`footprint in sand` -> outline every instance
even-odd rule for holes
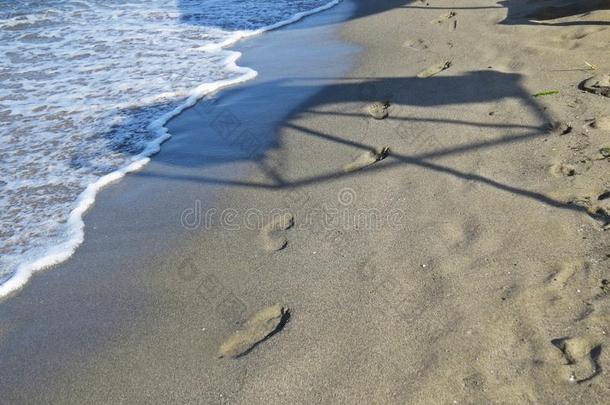
[[[475,218],[470,218],[462,222],[447,222],[440,225],[440,228],[442,232],[442,241],[448,248],[464,249],[468,248],[477,242],[481,236],[481,223]]]
[[[586,156],[582,156],[576,160],[572,160],[568,162],[562,162],[554,163],[550,168],[550,173],[555,176],[559,177],[563,176],[570,177],[583,174],[590,170],[593,165],[593,160]]]
[[[550,129],[553,134],[556,134],[561,136],[566,135],[571,133],[573,129],[573,125],[568,122],[558,121],[550,124],[549,125]]]
[[[566,40],[577,41],[583,39],[592,34],[602,31],[604,29],[596,28],[589,28],[591,27],[583,28],[582,27],[570,32],[566,32],[565,34],[561,35],[561,39]],[[566,41],[561,41],[564,42]]]
[[[352,162],[348,164],[343,167],[344,172],[353,172],[371,165],[386,158],[390,151],[389,147],[379,147],[365,153],[361,155],[356,159]]]
[[[594,377],[601,371],[597,361],[601,353],[602,346],[597,344],[592,340],[579,337],[569,338],[562,338],[554,339],[550,342],[560,350],[565,363],[560,368],[560,372],[563,379],[573,383],[581,383]]]
[[[270,252],[282,250],[288,244],[288,240],[283,232],[294,226],[294,216],[290,213],[286,213],[275,217],[261,229],[260,236],[263,242],[263,247]]]
[[[569,203],[580,206],[586,209],[589,216],[595,220],[605,229],[610,227],[610,191],[605,191],[596,196],[582,196],[574,198]]]
[[[420,51],[428,49],[428,46],[423,39],[418,39],[416,40],[408,40],[403,43],[403,47],[418,51]]]
[[[260,343],[268,338],[275,333],[282,329],[289,316],[289,311],[287,307],[277,304],[260,311],[250,318],[245,324],[245,328],[236,332],[223,342],[219,348],[218,355],[221,358],[237,358],[249,352]]]
[[[480,373],[476,372],[469,375],[461,380],[466,391],[480,391],[484,389],[485,385],[485,377]]]
[[[457,15],[455,11],[451,11],[441,15],[435,19],[431,21],[431,23],[438,24],[442,24],[447,21],[454,19],[455,19],[456,15]]]
[[[379,101],[369,105],[368,110],[369,114],[374,118],[378,120],[382,120],[388,116],[388,109],[390,105],[389,101]]]
[[[605,229],[610,229],[610,205],[605,199],[603,203],[598,201],[598,202],[590,208],[588,210],[589,215],[601,225]]]
[[[597,200],[600,201],[605,201],[610,199],[610,191],[604,191],[604,192],[598,195]]]
[[[607,97],[610,97],[610,73],[605,73],[594,76],[584,81],[579,84],[579,89],[592,93]]]
[[[590,126],[595,129],[598,129],[606,131],[610,131],[610,116],[602,116],[597,118],[592,122]]]
[[[563,289],[567,286],[571,279],[579,272],[586,269],[586,264],[581,262],[574,262],[570,263],[565,263],[561,264],[557,270],[549,278],[549,284],[557,289]]]
[[[452,63],[451,61],[444,61],[433,65],[424,70],[417,74],[418,79],[419,78],[428,78],[433,76],[451,67]]]
[[[552,175],[556,177],[560,177],[564,176],[567,177],[571,177],[576,175],[576,169],[573,165],[563,162],[559,162],[552,165],[549,170]]]

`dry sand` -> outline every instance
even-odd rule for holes
[[[87,353],[68,352],[83,363],[69,365],[30,386],[11,381],[11,394],[20,388],[23,402],[34,399],[58,402],[340,404],[484,404],[604,404],[610,402],[610,243],[606,227],[609,217],[610,163],[599,150],[610,146],[610,131],[593,121],[610,114],[610,98],[580,91],[577,84],[610,68],[610,10],[594,10],[582,16],[577,8],[545,7],[569,2],[471,0],[414,2],[359,0],[357,15],[343,25],[342,37],[364,48],[356,68],[343,79],[330,82],[278,128],[279,140],[255,169],[215,189],[218,209],[229,207],[244,218],[250,208],[271,216],[275,208],[294,215],[294,226],[278,236],[287,246],[269,253],[260,241],[260,228],[235,230],[217,223],[211,230],[196,229],[189,240],[180,239],[170,256],[154,260],[124,283],[124,274],[102,284],[90,298],[94,303],[118,288],[130,297],[120,296],[119,322],[108,322],[103,342]],[[238,359],[217,359],[218,347],[251,315],[276,301],[290,308],[291,318],[284,328]],[[30,348],[14,355],[5,351],[35,340],[27,331],[3,322],[3,359],[27,359]],[[345,173],[342,167],[378,145],[388,145],[390,155],[360,171]],[[388,117],[379,121],[369,115],[370,104],[389,100]],[[417,74],[445,60],[452,65],[430,77],[418,78]],[[85,340],[95,340],[82,323],[76,323]],[[323,227],[319,222],[324,212],[331,221]],[[40,356],[53,365],[54,355]],[[35,310],[26,320],[38,322]],[[91,324],[104,324],[92,314]],[[39,349],[53,353],[53,346]]]

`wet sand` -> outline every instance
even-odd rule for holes
[[[539,3],[479,1],[455,2],[353,1],[241,45],[244,55],[239,64],[259,70],[260,78],[197,105],[169,123],[173,137],[145,169],[104,190],[86,217],[86,242],[67,263],[36,275],[23,291],[0,305],[3,402],[10,403],[387,403],[606,403],[610,392],[608,370],[610,248],[607,226],[610,176],[602,150],[610,145],[610,132],[602,126],[610,98],[578,90],[578,84],[610,67],[608,10],[543,9]],[[219,345],[257,311],[277,303],[290,308],[290,318],[284,328],[238,359],[218,358]],[[389,155],[357,171],[343,169],[373,149],[389,147]],[[293,214],[295,224],[265,234],[265,224],[285,213]],[[372,118],[369,105],[389,101],[385,119]],[[298,45],[305,48],[290,60],[279,53]]]

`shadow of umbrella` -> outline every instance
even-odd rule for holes
[[[551,20],[579,15],[592,12],[598,10],[610,9],[610,0],[591,0],[585,1],[569,0],[565,1],[547,0],[505,0],[498,3],[508,9],[508,15],[500,24],[528,24],[551,25],[563,26],[566,25],[610,25],[610,21],[576,21],[549,23],[543,22]]]

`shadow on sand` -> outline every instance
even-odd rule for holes
[[[610,9],[610,0],[505,0],[497,2],[497,6],[476,6],[462,5],[454,7],[440,7],[420,5],[418,1],[405,7],[411,8],[445,10],[459,10],[466,11],[471,10],[494,9],[507,8],[507,17],[499,24],[513,25],[522,24],[537,25],[560,26],[583,25],[610,25],[610,21],[589,21],[591,20],[575,21],[549,22],[552,20],[586,14],[594,11]]]
[[[425,79],[413,77],[359,78],[324,84],[313,98],[295,108],[282,110],[283,98],[290,94],[301,94],[313,91],[310,83],[318,79],[280,80],[249,85],[245,99],[241,88],[226,89],[220,98],[201,103],[196,107],[201,135],[194,138],[189,146],[179,148],[166,158],[163,154],[156,158],[164,166],[183,166],[189,169],[189,174],[170,173],[147,170],[134,174],[138,176],[152,176],[177,181],[184,181],[228,187],[241,187],[271,189],[295,188],[373,172],[381,172],[399,166],[415,166],[439,173],[481,184],[557,208],[587,213],[584,207],[556,200],[534,190],[529,190],[508,184],[477,174],[466,172],[435,162],[438,158],[466,154],[528,141],[548,135],[553,122],[521,84],[521,75],[489,70],[469,72],[458,76],[437,76]],[[326,104],[367,103],[387,98],[394,106],[435,107],[481,103],[512,99],[526,106],[540,124],[524,125],[517,116],[513,123],[495,124],[465,120],[458,117],[449,119],[415,117],[411,118],[388,117],[387,121],[397,121],[396,126],[418,123],[439,123],[476,128],[498,128],[508,134],[498,139],[477,141],[450,147],[442,146],[452,141],[437,142],[433,150],[407,155],[394,152],[383,162],[358,172],[345,172],[341,169],[288,180],[269,162],[268,153],[280,147],[282,142],[278,135],[278,129],[259,132],[262,111],[259,97],[265,94],[265,104],[279,107],[268,119],[282,123],[301,112],[328,115],[327,119],[347,116],[364,119],[371,119],[365,113],[341,112],[326,113],[321,111]],[[376,145],[356,142],[338,133],[323,133],[318,130],[287,122],[283,128],[289,128],[292,136],[304,137],[366,151],[374,149]],[[236,179],[232,172],[225,176],[209,175],[207,167],[234,162],[246,162],[257,165],[267,178],[262,181]],[[242,97],[238,108],[226,108],[221,100]],[[200,169],[201,174],[192,175],[193,167]]]
[[[138,176],[155,176],[177,181],[187,181],[229,187],[244,187],[270,189],[293,188],[355,176],[365,172],[380,172],[396,166],[414,166],[478,183],[554,207],[573,211],[586,212],[585,208],[551,198],[537,191],[524,189],[477,174],[465,172],[434,162],[435,159],[501,147],[548,135],[552,120],[521,85],[521,75],[487,69],[454,76],[444,74],[426,79],[411,77],[352,78],[348,80],[330,81],[324,78],[307,77],[253,82],[249,84],[247,93],[241,88],[224,89],[221,97],[210,97],[192,109],[199,115],[190,123],[199,128],[200,136],[193,137],[168,154],[162,153],[154,159],[165,167],[182,167],[189,170],[177,170],[166,172],[150,169],[134,174]],[[524,125],[517,116],[512,123],[497,124],[464,120],[458,117],[441,119],[432,117],[397,118],[390,116],[387,121],[400,121],[407,125],[417,123],[439,123],[476,128],[496,128],[506,132],[506,136],[491,140],[475,140],[468,144],[449,147],[442,146],[451,142],[440,142],[434,150],[407,155],[394,152],[382,163],[356,173],[347,173],[340,169],[288,180],[270,164],[267,155],[281,146],[279,131],[282,124],[303,111],[315,114],[327,114],[328,118],[348,116],[367,119],[366,114],[336,111],[332,113],[321,112],[321,107],[327,104],[369,103],[387,98],[394,106],[423,107],[437,107],[491,102],[512,99],[527,107],[531,115],[537,118],[538,125]],[[376,145],[355,142],[337,133],[323,133],[316,129],[288,123],[284,127],[301,136],[365,151],[372,150]],[[556,2],[536,0],[541,6],[539,16],[560,16],[607,6],[610,1],[593,1],[583,5],[579,2]],[[222,176],[205,168],[241,162],[255,164],[268,177],[263,181],[242,180],[232,173]],[[535,0],[527,1],[505,1],[498,3],[509,9],[508,21],[516,21],[520,12],[519,6],[525,7]],[[368,2],[361,2],[356,18],[381,10]],[[286,102],[295,94],[306,95],[297,103]],[[387,2],[387,8],[404,5],[405,1]],[[124,113],[138,115],[138,110]],[[420,7],[416,4],[408,7]]]
[[[590,0],[586,1],[576,0],[529,0],[525,1],[521,0],[506,0],[498,3],[507,8],[508,12],[507,18],[501,23],[506,24],[532,24],[556,26],[585,25],[610,25],[610,21],[590,21],[586,20],[580,21],[550,22],[549,21],[561,18],[570,17],[586,14],[598,10],[610,9],[610,0]]]

